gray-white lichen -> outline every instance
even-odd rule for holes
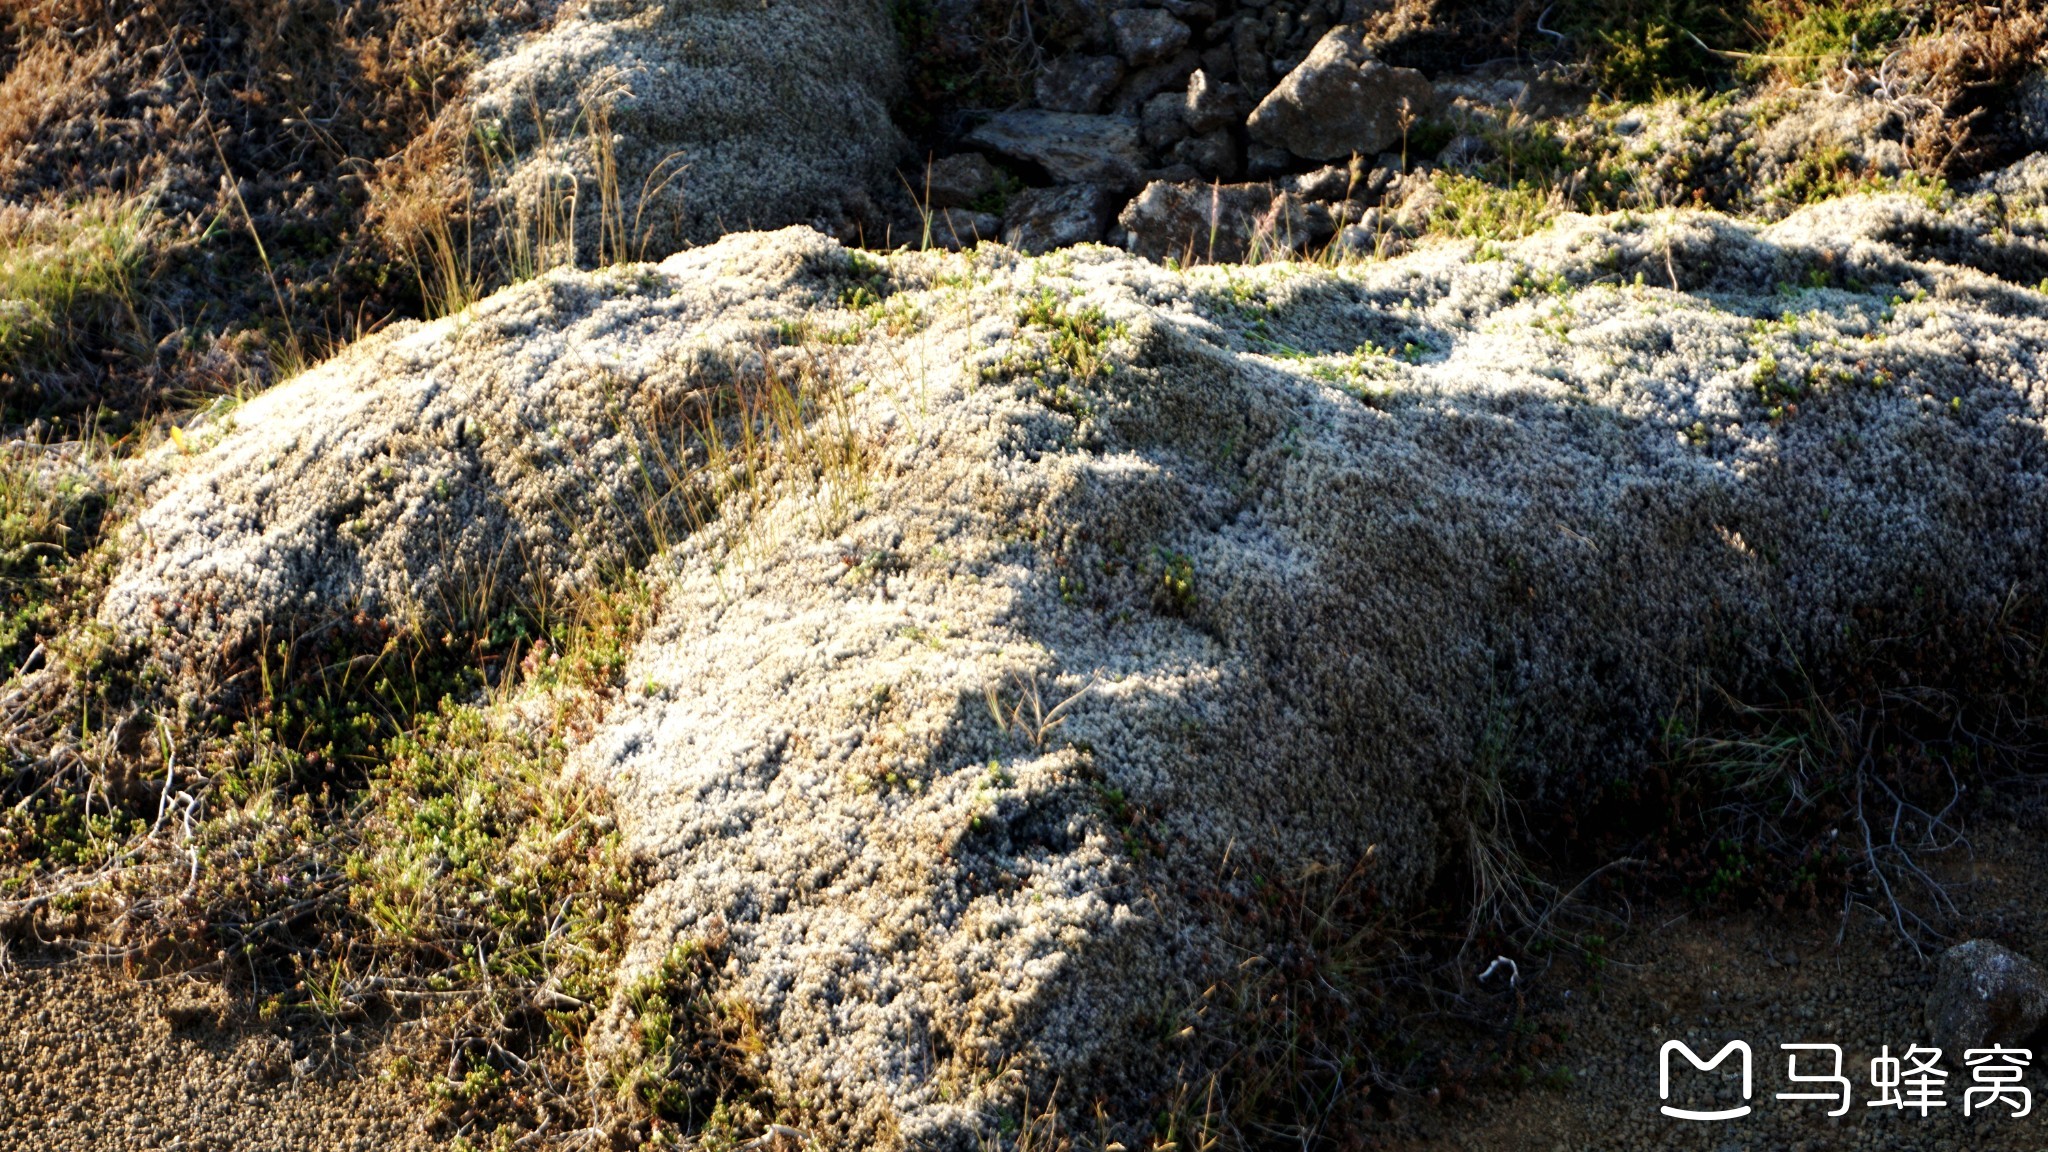
[[[637,558],[645,443],[686,443],[688,398],[795,358],[833,388],[852,465],[787,454],[738,500],[646,561],[663,609],[629,661],[626,691],[574,760],[613,789],[657,880],[636,915],[636,966],[653,964],[675,939],[715,932],[727,940],[726,990],[759,1010],[770,1081],[843,1140],[971,1148],[996,1100],[1141,1090],[1168,1073],[1153,1036],[1130,1025],[1189,1005],[1226,959],[1192,890],[1228,851],[1284,868],[1370,857],[1388,900],[1417,892],[1459,842],[1476,764],[1533,790],[1638,766],[1675,699],[1707,679],[1740,694],[1792,665],[1821,676],[1874,636],[1943,628],[1956,643],[2042,591],[2048,476],[2043,430],[2048,297],[2027,286],[2033,242],[1901,196],[1820,205],[1765,228],[1703,213],[1570,218],[1516,246],[1440,245],[1379,265],[1168,269],[1097,247],[1030,260],[1004,250],[896,256],[873,268],[807,229],[732,237],[652,266],[545,276],[449,319],[382,334],[244,406],[182,454],[169,449],[101,618],[197,678],[236,636],[346,610],[429,617],[483,570],[509,587],[574,586],[594,555]]]

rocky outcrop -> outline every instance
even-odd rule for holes
[[[1101,185],[1081,184],[1057,188],[1029,190],[1015,197],[1008,206],[1002,239],[1009,246],[1033,255],[1079,244],[1102,242],[1121,196]]]
[[[1150,259],[1189,262],[1241,262],[1249,258],[1270,258],[1299,250],[1311,240],[1303,205],[1268,183],[1221,185],[1179,184],[1159,181],[1150,184],[1119,214],[1118,223],[1126,231],[1128,249]]]
[[[1133,8],[1117,10],[1111,14],[1110,19],[1119,53],[1134,66],[1152,65],[1173,57],[1187,45],[1192,35],[1188,26],[1167,12],[1156,9]]]
[[[1477,261],[1459,244],[1340,272],[1306,265],[1174,270],[1098,247],[1037,261],[1002,249],[859,260],[809,230],[734,237],[660,263],[520,284],[459,317],[382,334],[168,447],[101,611],[110,634],[155,653],[193,699],[223,634],[356,614],[431,613],[468,564],[500,566],[468,595],[585,580],[582,541],[635,540],[655,444],[703,498],[656,555],[622,546],[662,605],[623,673],[627,691],[571,758],[612,790],[654,884],[635,918],[635,973],[687,938],[724,942],[716,995],[759,1020],[761,1074],[824,1144],[972,1149],[1025,1094],[1101,1101],[1104,1139],[1138,1145],[1184,1052],[1158,1037],[1225,1026],[1197,1010],[1208,983],[1277,930],[1220,913],[1205,892],[1253,898],[1249,871],[1366,864],[1376,893],[1399,906],[1492,825],[1500,795],[1600,788],[1645,764],[1673,700],[1707,680],[1743,699],[1793,669],[1817,682],[1843,673],[1862,637],[1909,635],[1961,646],[2048,592],[2047,309],[2040,294],[1915,246],[1991,266],[1998,240],[1895,197],[1847,200],[1764,229],[1704,213],[1578,218]],[[803,389],[819,428],[741,473],[718,472],[675,413],[774,382]]]
[[[1243,92],[1239,87],[1210,77],[1206,71],[1199,69],[1190,76],[1183,103],[1183,116],[1190,130],[1197,133],[1205,133],[1230,127],[1239,122],[1246,112]]]
[[[972,149],[997,158],[1027,185],[1059,187],[1084,184],[1107,188],[1127,200],[1151,183],[1231,182],[1289,176],[1313,165],[1322,152],[1299,154],[1247,131],[1247,116],[1274,87],[1271,65],[1277,58],[1291,86],[1318,102],[1308,111],[1268,111],[1266,123],[1301,122],[1282,136],[1314,136],[1300,125],[1313,123],[1336,106],[1328,70],[1294,68],[1340,16],[1349,22],[1340,31],[1361,53],[1375,23],[1361,4],[1346,4],[1330,11],[1311,5],[1236,6],[1200,0],[1163,0],[1127,3],[1061,0],[1050,7],[1050,51],[1033,78],[1034,107],[1013,107],[970,122],[935,151]],[[1375,88],[1413,96],[1417,73],[1371,65],[1360,70]],[[1370,110],[1345,109],[1333,130],[1377,138],[1377,121]],[[1411,104],[1418,117],[1430,106],[1426,81]],[[957,14],[950,35],[966,35],[972,20]]]
[[[999,171],[980,154],[966,153],[931,162],[926,169],[922,192],[931,208],[966,208],[987,196],[998,188],[1001,178]]]
[[[1035,80],[1035,94],[1040,106],[1051,111],[1088,114],[1099,112],[1125,74],[1125,65],[1117,57],[1074,55],[1051,62]]]
[[[1374,58],[1355,27],[1341,27],[1328,33],[1301,64],[1280,81],[1251,114],[1247,126],[1253,138],[1286,149],[1293,155],[1314,160],[1334,160],[1353,155],[1375,156],[1400,142],[1408,125],[1434,110],[1434,91],[1427,78],[1415,70],[1388,66]]]
[[[1150,210],[1133,202],[1151,184],[1275,183],[1309,206],[1310,234],[1327,238],[1372,217],[1372,227],[1342,239],[1342,252],[1394,254],[1427,233],[1499,228],[1518,234],[1569,204],[1614,209],[1684,204],[1770,219],[1857,189],[1919,183],[1930,142],[1892,96],[1863,85],[1760,89],[1705,101],[1681,96],[1628,105],[1594,100],[1560,71],[1502,59],[1431,77],[1392,62],[1428,59],[1407,36],[1416,30],[1384,5],[1074,0],[1052,6],[1047,57],[1035,80],[1039,110],[1013,107],[935,150],[974,148],[998,158],[1026,186],[1092,183],[1116,190],[1141,217]],[[2040,84],[2022,84],[2001,114],[2010,138],[2027,140]],[[1331,161],[1350,162],[1346,180],[1296,183]],[[1112,244],[1129,237],[1149,253],[1164,248],[1129,229],[1108,234]],[[1553,189],[1548,205],[1528,202],[1538,189]]]

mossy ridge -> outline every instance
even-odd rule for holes
[[[151,969],[222,963],[221,975],[255,1015],[297,1040],[345,1020],[420,1019],[390,1069],[430,1097],[448,1130],[499,1131],[508,1140],[544,1125],[548,1111],[598,1112],[645,1132],[704,1124],[658,1102],[683,1088],[638,1089],[583,1074],[584,1037],[609,998],[639,875],[622,850],[602,791],[561,776],[566,749],[617,693],[626,654],[656,605],[638,565],[780,470],[812,472],[852,494],[858,487],[859,447],[838,436],[814,347],[805,357],[712,387],[659,436],[649,420],[608,413],[636,478],[613,511],[637,518],[623,550],[572,596],[522,596],[492,580],[440,596],[430,620],[405,620],[362,611],[276,625],[229,657],[215,692],[196,706],[171,701],[165,687],[180,674],[79,624],[46,687],[57,709],[36,742],[44,749],[83,748],[78,761],[34,761],[16,776],[4,838],[9,921],[61,925],[76,936],[120,945]],[[882,333],[901,337],[923,321],[889,293],[885,267],[872,259],[855,265],[845,303]],[[61,536],[40,504],[19,516],[23,539]],[[675,437],[703,441],[677,457]],[[668,1074],[698,1075],[696,1062]]]

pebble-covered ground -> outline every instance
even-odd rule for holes
[[[378,1078],[372,1038],[338,1029],[331,1034],[292,1036],[238,1019],[218,985],[198,977],[133,978],[114,968],[75,964],[50,968],[23,963],[0,975],[0,1149],[45,1152],[231,1152],[302,1149],[330,1152],[405,1152],[430,1146],[415,1097]]]

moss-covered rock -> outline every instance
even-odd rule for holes
[[[102,610],[107,626],[167,653],[206,653],[235,632],[359,610],[427,613],[460,566],[493,567],[508,588],[546,589],[595,555],[642,566],[660,612],[624,666],[625,693],[569,758],[612,791],[653,882],[636,916],[633,973],[655,972],[680,940],[720,940],[716,997],[755,1014],[765,1088],[835,1140],[966,1148],[1024,1093],[1103,1100],[1134,1140],[1149,1094],[1176,1075],[1171,1036],[1233,956],[1205,898],[1226,855],[1282,872],[1364,860],[1378,895],[1399,905],[1480,846],[1503,795],[1564,794],[1643,766],[1673,701],[1706,680],[1742,695],[1795,669],[1824,681],[1884,637],[1964,649],[2043,594],[2048,462],[2042,448],[2048,297],[2006,279],[2012,243],[1983,218],[1900,197],[1843,199],[1764,228],[1707,213],[1574,217],[1514,245],[1439,244],[1378,265],[1171,270],[1105,249],[859,257],[807,229],[734,237],[655,265],[545,277],[450,319],[380,335],[157,457],[156,496]],[[696,512],[664,521],[653,512],[679,492]],[[610,1032],[628,1045],[632,1008],[622,999]],[[656,445],[676,467],[642,486]],[[206,663],[176,661],[202,693]]]

